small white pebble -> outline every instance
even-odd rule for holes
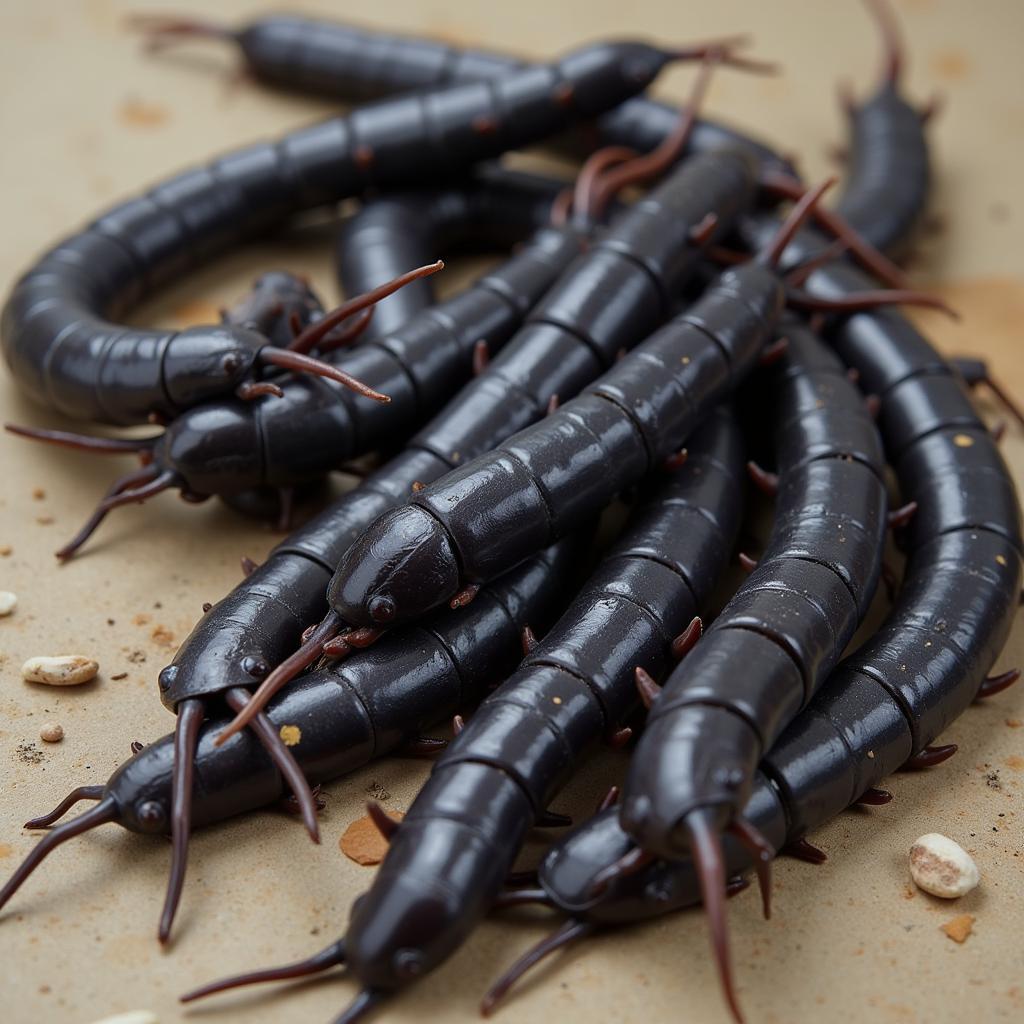
[[[64,737],[64,731],[62,726],[58,723],[52,722],[47,722],[41,728],[39,734],[41,740],[50,743],[56,743],[61,741]]]
[[[17,604],[17,596],[13,592],[7,591],[0,591],[0,617],[7,616],[13,613]]]
[[[54,686],[69,686],[82,684],[93,679],[99,671],[99,665],[96,660],[80,655],[68,655],[64,656],[39,656],[28,659],[22,666],[22,676],[24,680]]]
[[[94,1024],[159,1024],[159,1020],[155,1013],[145,1010],[134,1010],[101,1019],[92,1023]]]
[[[951,899],[965,895],[979,884],[980,876],[977,866],[968,853],[954,841],[940,834],[932,833],[919,837],[912,846],[909,856],[911,878],[919,888],[935,896]]]

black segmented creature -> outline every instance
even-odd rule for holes
[[[190,999],[236,985],[308,974],[342,962],[359,980],[364,989],[340,1019],[351,1023],[371,1007],[436,967],[460,944],[495,902],[530,825],[544,816],[547,803],[568,778],[589,743],[617,729],[636,702],[632,671],[638,656],[653,672],[668,665],[699,634],[698,612],[727,563],[738,530],[744,486],[742,442],[731,412],[721,409],[695,437],[686,463],[652,488],[633,521],[545,640],[529,650],[519,670],[487,699],[442,755],[401,824],[382,820],[391,845],[370,891],[356,901],[346,937],[303,963],[215,983],[184,998]]]
[[[530,622],[542,630],[562,610],[581,555],[581,538],[570,538],[494,583],[471,608],[443,612],[343,662],[333,662],[310,673],[261,713],[256,733],[244,732],[222,746],[213,740],[226,721],[210,720],[200,728],[192,763],[191,827],[200,827],[279,802],[290,787],[296,793],[357,769],[372,759],[393,752],[427,753],[443,746],[443,741],[424,738],[426,728],[483,696],[494,680],[508,674],[521,658],[520,633]],[[50,852],[69,839],[99,825],[113,821],[133,832],[163,834],[172,832],[177,742],[172,734],[133,751],[133,757],[117,768],[105,785],[77,787],[51,812],[27,822],[28,829],[49,827],[79,800],[97,800],[96,807],[48,832],[0,891],[1,908]],[[258,732],[277,734],[287,725],[298,738],[283,760],[259,741]],[[180,892],[185,864],[175,857],[171,892]],[[237,706],[247,692],[238,688],[226,691],[228,706]],[[303,810],[307,826],[316,833],[315,806]],[[166,939],[172,921],[165,912],[160,935]]]
[[[672,61],[702,56],[705,49],[668,51],[636,42],[589,45],[548,65],[528,67],[488,83],[468,83],[413,96],[386,99],[353,112],[226,155],[206,165],[179,173],[112,209],[49,251],[16,283],[3,312],[2,343],[7,363],[23,392],[69,416],[121,424],[145,422],[153,413],[166,419],[209,398],[228,395],[270,367],[337,372],[275,348],[260,333],[227,325],[196,327],[183,331],[132,329],[111,321],[148,293],[226,249],[278,226],[291,215],[376,188],[393,187],[442,177],[499,154],[538,141],[578,120],[598,115],[642,90]]]

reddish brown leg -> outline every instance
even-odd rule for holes
[[[771,862],[775,855],[775,851],[760,830],[740,816],[733,820],[728,829],[742,844],[754,860],[755,869],[757,873],[762,900],[763,914],[766,920],[771,918]]]
[[[954,755],[958,748],[956,744],[944,744],[946,745],[928,746],[913,756],[901,766],[900,771],[917,771],[927,769],[942,763]]]
[[[757,488],[768,497],[773,498],[778,494],[779,478],[778,474],[764,470],[754,459],[747,462],[748,475]]]
[[[366,806],[369,818],[385,840],[389,843],[400,828],[400,822],[390,817],[377,801],[368,801]]]
[[[48,827],[56,822],[73,806],[83,800],[101,800],[104,793],[104,785],[79,786],[66,796],[52,811],[32,819],[25,823],[23,827],[30,829],[39,829]]]
[[[643,668],[638,666],[635,670],[635,685],[645,709],[649,710],[661,692],[661,687]]]
[[[452,598],[450,602],[450,608],[454,610],[468,606],[478,594],[481,588],[479,584],[468,584]]]
[[[867,806],[879,806],[887,804],[891,802],[893,798],[892,794],[887,791],[871,787],[864,792],[855,800],[855,804]]]
[[[259,712],[251,720],[250,725],[290,789],[299,807],[303,822],[313,842],[320,843],[316,799],[301,769],[281,737],[265,714]],[[237,687],[226,691],[225,699],[233,711],[240,712],[245,708],[251,698],[249,692],[243,688]]]
[[[215,745],[220,746],[229,738],[243,728],[262,710],[273,695],[320,656],[326,643],[338,633],[342,625],[341,617],[332,610],[325,617],[310,636],[296,652],[275,668],[254,693],[247,704],[215,739]]]
[[[996,676],[990,676],[983,680],[974,699],[982,700],[993,696],[1012,686],[1021,677],[1021,669],[1013,668]]]
[[[805,838],[801,838],[788,844],[783,848],[782,852],[797,859],[817,866],[826,862],[828,858],[825,852],[812,844]]]
[[[595,925],[582,921],[570,919],[556,931],[533,947],[513,964],[490,988],[481,1002],[480,1013],[488,1018],[513,985],[535,965],[555,952],[591,934],[595,930]]]
[[[191,806],[195,757],[199,732],[204,716],[204,707],[199,699],[188,699],[178,706],[174,742],[171,794],[171,813],[172,861],[164,903],[158,928],[158,939],[163,945],[168,941],[184,883],[191,824]]]
[[[712,946],[724,995],[735,1020],[741,1024],[743,1019],[736,996],[732,975],[725,902],[726,880],[725,861],[720,839],[710,815],[701,811],[693,811],[684,821],[691,835],[691,849],[711,934]]]
[[[689,652],[702,636],[703,624],[700,616],[695,616],[683,631],[673,639],[671,646],[671,655],[676,662],[681,661]]]
[[[891,529],[899,529],[908,525],[913,518],[918,509],[918,503],[915,501],[911,501],[896,509],[892,510],[888,513],[888,524]]]

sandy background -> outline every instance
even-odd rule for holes
[[[1019,809],[1024,778],[1024,687],[968,712],[942,739],[960,744],[960,755],[939,770],[890,780],[896,801],[888,807],[849,813],[813,837],[831,858],[820,870],[783,858],[777,868],[776,916],[765,924],[749,892],[729,905],[740,995],[751,1022],[1021,1020],[1024,1016],[1024,952],[1018,936],[1024,903]],[[0,875],[6,875],[37,840],[19,824],[53,805],[73,785],[102,782],[136,739],[149,741],[173,725],[155,696],[155,676],[201,611],[237,581],[239,555],[261,559],[276,537],[211,503],[195,509],[169,496],[113,516],[81,558],[58,571],[50,553],[75,529],[114,473],[116,461],[45,451],[0,435],[0,547],[0,587],[19,594],[17,614],[0,622]],[[376,765],[329,787],[322,846],[314,849],[293,820],[271,811],[197,834],[173,947],[162,955],[154,937],[169,855],[168,844],[105,827],[57,852],[0,916],[0,1015],[5,1021],[86,1024],[118,1011],[149,1009],[163,1022],[327,1022],[352,995],[353,986],[340,979],[224,997],[185,1014],[175,995],[212,976],[308,954],[341,930],[352,898],[372,876],[340,854],[337,841],[371,791],[387,790],[391,808],[406,808],[426,767],[397,759]],[[146,58],[123,26],[124,14],[148,4],[38,2],[4,5],[0,18],[3,215],[0,237],[0,284],[5,289],[36,252],[101,208],[167,173],[228,147],[282,132],[330,112],[330,105],[232,83],[230,55],[208,46],[175,60]],[[1019,336],[1024,307],[1019,181],[1024,145],[1020,57],[1024,7],[1014,1],[903,0],[897,5],[910,43],[909,91],[922,100],[939,90],[948,100],[931,133],[939,176],[931,227],[914,268],[918,280],[939,286],[966,315],[961,326],[934,323],[946,350],[984,352],[1007,384],[1024,395]],[[843,75],[864,90],[878,67],[876,37],[859,4],[797,0],[686,5],[654,0],[576,3],[453,4],[394,1],[371,12],[375,23],[544,57],[589,36],[624,32],[683,40],[745,28],[756,34],[757,52],[784,62],[786,75],[768,81],[722,72],[712,88],[708,111],[758,131],[797,154],[810,179],[826,173],[829,147],[843,138],[833,88]],[[706,1024],[725,1020],[701,921],[692,913],[591,941],[524,985],[498,1018],[510,1024],[556,1020]],[[378,1019],[471,1021],[486,981],[550,926],[545,914],[521,914],[485,924],[462,952]],[[309,273],[327,296],[334,296],[325,235],[237,253],[139,311],[142,322],[207,321],[214,306],[238,295],[258,269],[278,264]],[[913,838],[932,829],[950,834],[974,853],[983,874],[982,888],[952,906],[909,888],[904,856]],[[92,653],[103,663],[99,681],[67,694],[22,683],[17,668],[30,655],[68,651]],[[623,763],[609,754],[555,802],[557,810],[585,813]],[[61,427],[55,418],[21,400],[8,376],[0,374],[2,418]],[[974,934],[957,946],[938,927],[962,911],[977,916]],[[1018,478],[1024,465],[1024,437],[1012,424],[1004,448]],[[62,722],[68,736],[58,747],[38,742],[38,727],[48,719]],[[302,8],[370,19],[365,6],[310,2]],[[693,72],[679,69],[659,84],[664,95],[681,98]],[[1016,628],[999,668],[1024,661],[1024,629]],[[231,1],[216,6],[227,21],[263,6]],[[153,8],[202,11],[200,2],[165,2]]]

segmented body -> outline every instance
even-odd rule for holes
[[[569,539],[520,567],[481,594],[471,607],[442,613],[349,658],[312,671],[266,709],[266,718],[275,733],[287,727],[296,740],[290,749],[311,784],[324,783],[422,738],[427,727],[482,697],[493,680],[511,672],[521,657],[520,632],[530,622],[542,630],[562,610],[582,547],[579,539]],[[288,785],[271,756],[252,733],[245,732],[219,747],[213,740],[225,723],[212,718],[200,730],[195,757],[192,825],[199,827],[276,803],[287,795]],[[167,833],[171,819],[174,736],[166,736],[142,748],[116,769],[104,786],[89,788],[111,820],[136,833]],[[0,893],[2,906],[40,858],[33,855]],[[59,827],[54,841],[44,839],[44,853],[62,840]]]
[[[371,199],[341,227],[334,250],[337,275],[344,295],[362,294],[414,267],[464,251],[501,251],[520,244],[531,232],[547,224],[550,207],[562,184],[553,179],[491,165],[475,170],[467,180],[442,189],[385,194]],[[427,277],[411,283],[375,304],[372,320],[360,338],[364,341],[388,336],[435,302],[433,282]]]
[[[457,47],[448,43],[345,24],[335,20],[280,13],[256,19],[236,32],[222,33],[238,43],[248,71],[255,78],[272,86],[356,102],[436,88],[451,84],[492,80],[531,66],[527,61],[490,51]],[[636,96],[603,113],[592,128],[588,125],[580,138],[565,140],[569,149],[575,153],[595,145],[622,145],[641,152],[652,150],[675,128],[679,114],[677,107]],[[794,173],[791,164],[764,142],[716,121],[698,120],[686,152],[693,154],[741,147],[765,167]],[[161,26],[158,18],[151,26],[159,39]]]
[[[352,26],[331,20],[277,13],[252,22],[234,34],[250,73],[257,79],[277,87],[359,101],[446,84],[497,77],[525,64],[509,56]],[[873,4],[875,16],[881,22],[886,51],[885,69],[880,84],[865,102],[847,104],[849,121],[848,163],[845,184],[836,208],[858,233],[884,252],[903,244],[923,214],[931,180],[930,161],[924,131],[925,117],[900,95],[901,50],[892,16],[882,4]],[[671,106],[638,96],[600,117],[595,128],[598,144],[626,146],[644,152],[652,149],[672,130],[677,115]],[[701,120],[695,127],[687,152],[694,153],[743,146],[767,169],[795,175],[792,164],[766,144],[719,123]],[[578,150],[579,139],[568,145]]]
[[[864,389],[880,396],[880,428],[904,498],[917,501],[917,511],[904,535],[908,555],[900,596],[877,634],[840,664],[808,707],[797,716],[765,758],[743,814],[777,850],[797,840],[869,792],[881,779],[920,754],[930,763],[929,746],[975,699],[1014,680],[1016,672],[990,682],[985,679],[1007,638],[1018,605],[1022,576],[1021,512],[1012,482],[993,440],[977,418],[959,379],[931,346],[898,312],[862,313],[840,322],[834,339],[841,356],[858,371]],[[553,947],[584,935],[594,926],[640,920],[697,902],[702,890],[692,862],[658,862],[634,874],[617,871],[599,895],[593,882],[630,852],[634,842],[620,826],[618,812],[609,810],[550,852],[540,870],[541,885],[552,902],[570,914],[573,922],[545,945]],[[864,287],[863,275],[838,262],[814,273],[809,289],[831,297]],[[729,873],[751,866],[751,854],[726,834],[724,868]],[[771,229],[770,219],[745,225],[748,239],[759,242]],[[821,247],[821,239],[808,232],[793,246],[798,255]],[[534,961],[528,954],[499,987]],[[937,760],[953,751],[937,750]]]
[[[686,819],[691,812],[713,810],[720,828],[732,823],[746,801],[756,766],[794,715],[805,706],[838,661],[867,610],[878,581],[885,536],[887,499],[882,444],[861,395],[846,377],[843,365],[798,321],[784,323],[788,346],[767,389],[767,404],[755,417],[772,423],[778,490],[772,534],[755,568],[687,658],[670,675],[650,711],[647,726],[633,756],[623,798],[621,820],[640,847],[666,857],[683,856],[691,845]]]
[[[632,675],[637,657],[654,670],[671,662],[674,637],[688,626],[726,565],[739,525],[744,486],[741,438],[731,413],[720,409],[695,438],[686,464],[652,486],[635,518],[544,641],[529,653],[518,670],[483,703],[468,724],[438,759],[428,781],[391,838],[389,850],[370,891],[356,902],[344,946],[345,962],[374,997],[406,985],[438,965],[461,942],[494,902],[530,825],[543,817],[544,808],[573,770],[588,745],[621,722],[637,702]]]
[[[384,510],[405,499],[417,482],[447,471],[452,461],[434,454],[438,435],[447,443],[454,436],[460,444],[487,443],[471,437],[477,419],[467,413],[462,393],[400,454],[279,545],[254,572],[203,617],[160,677],[161,697],[172,710],[181,700],[259,681],[295,646],[303,629],[322,615],[325,588],[333,567],[355,535]],[[572,227],[541,229],[529,246],[460,295],[414,319],[424,329],[405,328],[412,340],[428,336],[424,352],[431,359],[443,359],[442,340],[448,340],[447,350],[458,349],[468,370],[473,346],[484,332],[497,343],[513,334],[522,319],[579,251],[586,236]],[[283,477],[252,476],[251,482],[286,482],[323,473],[325,461],[338,464],[338,453],[324,453],[319,447],[328,428],[323,424],[307,434],[308,415],[297,419],[287,415],[310,391],[298,380],[285,386],[285,399],[265,403],[264,417],[276,420],[275,406],[281,406],[281,430],[264,430],[264,436],[284,442],[301,436],[303,452],[297,459],[289,445],[275,464]],[[444,374],[435,374],[429,362],[418,373],[423,380],[431,380],[439,398],[447,384]],[[497,360],[467,386],[474,394],[498,371],[500,364]],[[198,409],[175,421],[168,436],[190,423],[201,414]],[[212,476],[201,481],[211,487],[224,487]],[[220,416],[225,403],[215,403],[210,412]],[[408,390],[426,401],[425,387],[415,392],[410,385]],[[194,460],[198,472],[207,464],[201,457]],[[457,335],[451,328],[462,320]],[[509,361],[518,363],[514,350]]]
[[[329,512],[277,551],[286,558],[295,553],[332,568],[379,515],[406,502],[419,484],[427,485],[459,466],[493,449],[516,431],[545,417],[553,398],[569,399],[614,362],[621,349],[634,346],[667,313],[673,298],[694,271],[700,256],[689,235],[711,209],[718,211],[723,232],[743,208],[753,189],[747,159],[726,154],[719,157],[702,157],[684,165],[652,193],[649,201],[623,212],[587,252],[577,258],[529,316],[526,324],[500,353],[402,453]],[[237,666],[240,660],[225,647],[220,615],[210,620],[210,633],[202,622],[171,666],[179,678],[191,680],[181,690],[176,683],[164,690],[164,702],[174,706],[200,679],[206,687],[237,672],[207,666]],[[257,608],[259,643],[265,645],[264,668],[276,651],[278,661],[295,649],[298,633],[326,611],[322,567],[310,572],[304,618]],[[251,654],[254,630],[232,630],[238,656]],[[237,600],[250,609],[254,600],[244,595],[255,575],[226,600],[225,611]],[[207,641],[218,653],[209,657],[201,653]],[[261,589],[260,602],[267,602],[273,588]],[[429,587],[430,576],[422,576],[416,586]],[[418,548],[418,537],[409,535],[410,549]],[[666,221],[674,226],[671,232],[661,230]],[[255,626],[247,610],[242,617]]]
[[[623,43],[588,46],[552,64],[527,68],[486,83],[459,85],[433,92],[387,100],[282,137],[230,153],[206,165],[174,175],[137,198],[118,205],[44,255],[15,286],[5,308],[2,327],[4,355],[25,394],[69,416],[118,423],[145,422],[153,413],[167,418],[206,399],[228,393],[253,376],[267,340],[255,332],[223,325],[191,328],[184,331],[133,329],[111,322],[148,293],[226,249],[277,226],[294,213],[362,193],[366,188],[406,185],[461,170],[478,161],[539,140],[579,119],[601,113],[644,88],[672,57],[642,44]]]
[[[255,402],[221,398],[190,409],[173,419],[154,451],[154,461],[174,470],[190,492],[224,494],[257,486],[286,486],[312,480],[356,457],[381,447],[392,447],[439,409],[470,376],[476,344],[483,339],[495,355],[515,332],[528,312],[578,253],[584,236],[572,229],[540,226],[516,254],[447,300],[423,310],[385,336],[368,341],[335,357],[335,364],[392,397],[386,407],[358,396],[329,380],[299,377],[281,381],[283,396]],[[556,187],[536,180],[536,194],[525,193],[518,204],[522,232],[545,221]],[[450,192],[433,198],[455,204]]]
[[[880,82],[871,95],[860,104],[848,99],[845,106],[849,122],[848,166],[845,186],[838,203],[838,210],[870,242],[883,251],[904,247],[925,210],[932,177],[930,156],[924,129],[929,115],[912,106],[901,94],[902,50],[893,14],[887,0],[871,0],[870,6],[881,26],[885,47],[885,59]]]
[[[702,416],[755,366],[763,347],[772,340],[784,300],[783,283],[773,270],[755,263],[726,271],[691,308],[665,325],[576,399],[551,416],[413,496],[408,504],[380,518],[344,556],[328,592],[331,605],[345,620],[358,626],[406,622],[471,585],[496,575],[603,507],[618,491],[639,481],[679,448]]]

